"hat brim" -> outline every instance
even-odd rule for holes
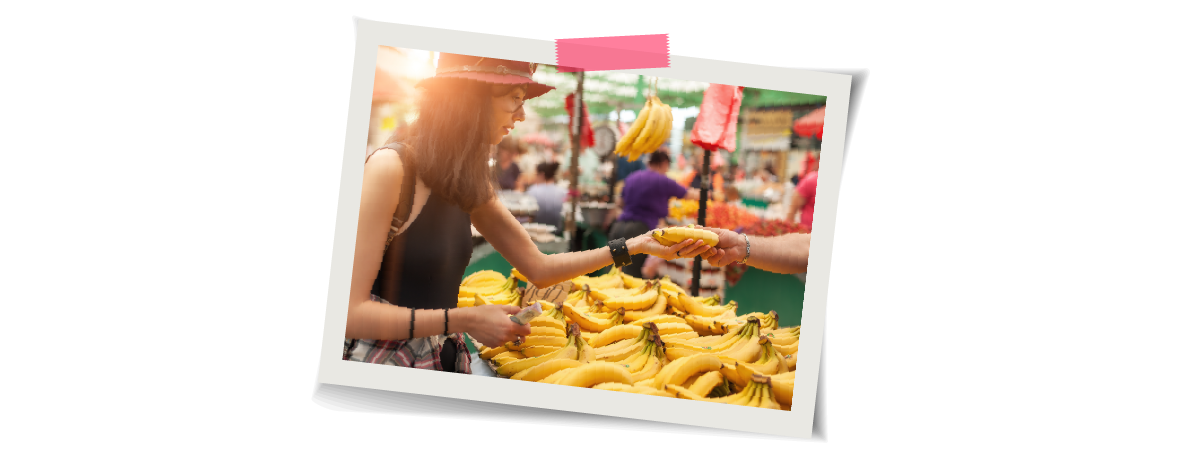
[[[495,84],[518,85],[527,85],[525,100],[540,96],[556,88],[554,87],[539,83],[525,77],[513,75],[470,72],[468,73],[451,73],[440,75],[425,79],[419,82],[417,86],[429,81],[441,78],[461,78]]]

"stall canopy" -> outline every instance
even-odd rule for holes
[[[820,108],[800,118],[794,122],[793,129],[798,136],[803,137],[811,137],[815,136],[818,140],[823,140],[823,126],[824,122],[825,108]]]

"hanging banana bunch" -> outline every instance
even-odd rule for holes
[[[627,157],[629,162],[633,162],[643,155],[654,151],[662,145],[668,138],[672,129],[673,118],[670,106],[661,102],[653,90],[632,126],[616,145],[615,154]]]

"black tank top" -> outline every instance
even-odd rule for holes
[[[449,204],[432,192],[422,209],[407,229],[395,237],[384,253],[380,270],[372,288],[372,293],[395,305],[416,309],[443,309],[456,307],[459,286],[472,255],[473,250],[470,215],[454,204]]]

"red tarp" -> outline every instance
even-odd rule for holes
[[[741,104],[743,87],[718,84],[711,84],[704,92],[700,111],[693,128],[690,139],[693,144],[711,151],[721,149],[733,152],[736,148],[736,138],[737,122]]]
[[[793,131],[801,137],[810,137],[815,136],[817,139],[822,140],[823,134],[823,128],[825,112],[825,108],[819,108],[804,116],[795,121],[793,125]]]

